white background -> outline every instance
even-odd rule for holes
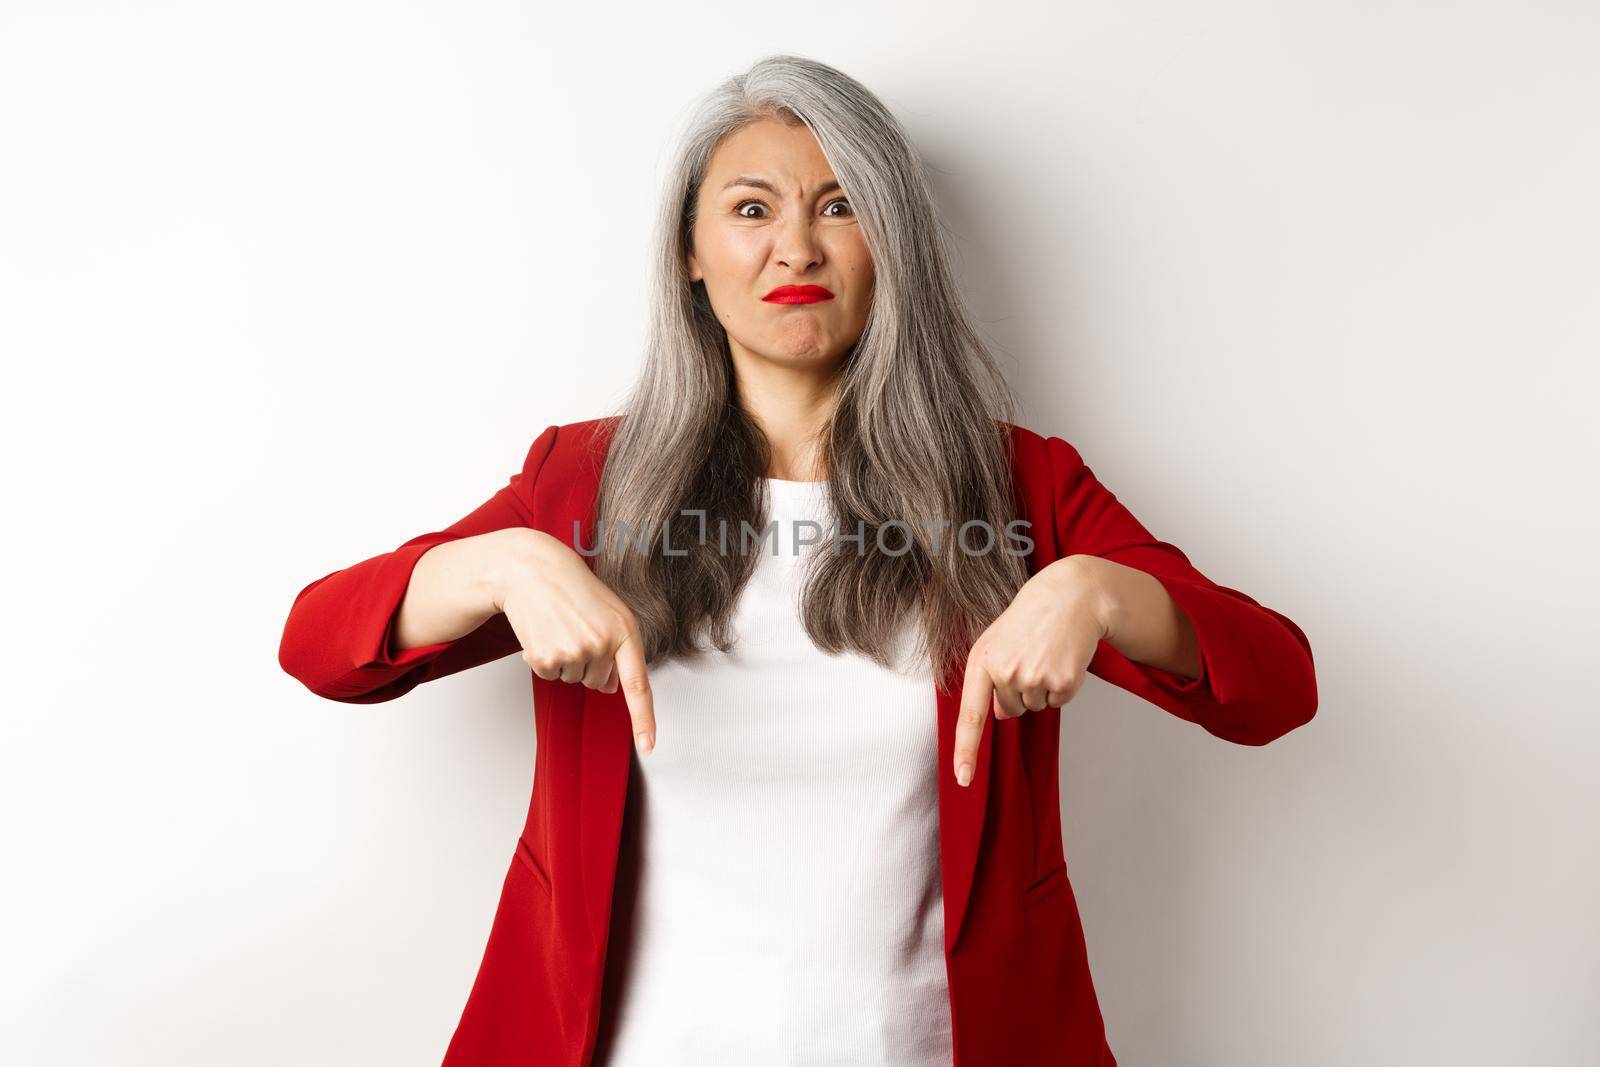
[[[6,509],[0,1060],[28,1065],[436,1065],[476,971],[531,786],[534,742],[526,668],[508,659],[367,708],[315,699],[277,667],[277,644],[292,596],[308,581],[455,520],[503,485],[544,426],[610,414],[638,369],[648,235],[671,136],[699,93],[769,51],[800,51],[860,77],[900,115],[928,158],[970,299],[1026,402],[1024,425],[1069,439],[1136,514],[1210,576],[1289,614],[1311,637],[1322,697],[1315,721],[1263,749],[1232,745],[1099,681],[1064,713],[1066,845],[1112,1047],[1126,1066],[1591,1064],[1600,1048],[1595,659],[1594,405],[1600,169],[1600,17],[1591,3],[929,3],[907,6],[664,4],[581,11],[519,3],[0,3],[0,300]]]

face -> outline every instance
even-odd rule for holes
[[[704,282],[712,308],[726,330],[737,371],[784,368],[830,375],[862,334],[870,305],[875,273],[863,233],[814,135],[806,127],[769,119],[752,123],[724,140],[712,156],[699,195],[688,266],[691,279]]]

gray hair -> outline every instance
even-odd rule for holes
[[[917,152],[899,122],[871,91],[833,66],[783,53],[763,58],[706,95],[690,118],[669,171],[656,230],[649,337],[642,372],[611,428],[595,514],[600,527],[667,532],[675,554],[643,551],[607,531],[595,560],[595,573],[629,606],[640,626],[647,662],[699,655],[702,630],[719,651],[731,650],[730,621],[758,555],[718,551],[717,542],[694,544],[706,527],[683,512],[703,510],[705,523],[766,525],[769,504],[763,479],[771,455],[765,436],[738,403],[725,331],[714,314],[703,284],[689,280],[687,262],[700,188],[713,153],[725,138],[752,122],[770,118],[810,128],[858,218],[874,263],[875,287],[863,334],[845,359],[835,409],[816,443],[835,520],[849,533],[863,523],[867,542],[891,519],[908,530],[884,538],[897,548],[912,538],[911,550],[898,554],[816,551],[808,562],[801,614],[814,644],[831,654],[853,649],[887,667],[895,663],[896,635],[909,610],[921,616],[917,652],[943,671],[1006,607],[1027,577],[1025,560],[1013,552],[964,553],[935,526],[954,532],[969,520],[1004,530],[1018,515],[1012,488],[1009,428],[1017,404],[1003,374],[976,330],[949,268],[945,237]]]

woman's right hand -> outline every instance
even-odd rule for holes
[[[622,686],[637,744],[646,753],[654,746],[655,730],[652,697],[637,623],[628,607],[599,579],[576,551],[547,533],[523,526],[511,526],[438,544],[417,557],[395,621],[394,647],[401,650],[457,640],[504,613],[529,667],[542,679],[575,682],[610,693]]]
[[[483,536],[496,539],[488,581],[489,596],[495,610],[505,615],[521,646],[524,661],[541,679],[574,682],[612,694],[621,685],[638,747],[646,753],[654,746],[655,719],[642,642],[633,613],[594,573],[579,554],[558,539],[540,530],[515,528]]]

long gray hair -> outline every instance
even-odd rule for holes
[[[726,336],[701,283],[689,281],[687,263],[700,188],[713,153],[726,137],[752,122],[769,118],[809,127],[859,220],[874,264],[875,288],[864,331],[844,360],[832,417],[813,444],[827,478],[832,514],[845,534],[866,533],[834,553],[825,539],[807,562],[802,611],[805,629],[818,647],[834,655],[851,649],[891,667],[908,611],[921,622],[915,649],[940,675],[1007,606],[1028,575],[1022,555],[1003,549],[1018,507],[1012,492],[1009,430],[1016,404],[1002,373],[975,328],[949,270],[944,237],[918,155],[901,125],[877,97],[857,81],[822,62],[788,54],[767,56],[705,96],[687,124],[669,174],[657,224],[650,332],[643,370],[611,428],[594,516],[601,531],[595,573],[631,608],[641,629],[647,662],[699,655],[702,630],[720,652],[734,646],[730,625],[739,594],[759,558],[756,552],[723,550],[712,530],[727,529],[736,545],[746,522],[758,533],[769,520],[764,477],[771,454],[765,436],[738,402]],[[956,531],[973,520],[988,524],[994,549],[975,554],[983,536],[958,544]],[[667,529],[673,556],[660,551],[661,530]],[[879,542],[878,527],[897,519]]]

